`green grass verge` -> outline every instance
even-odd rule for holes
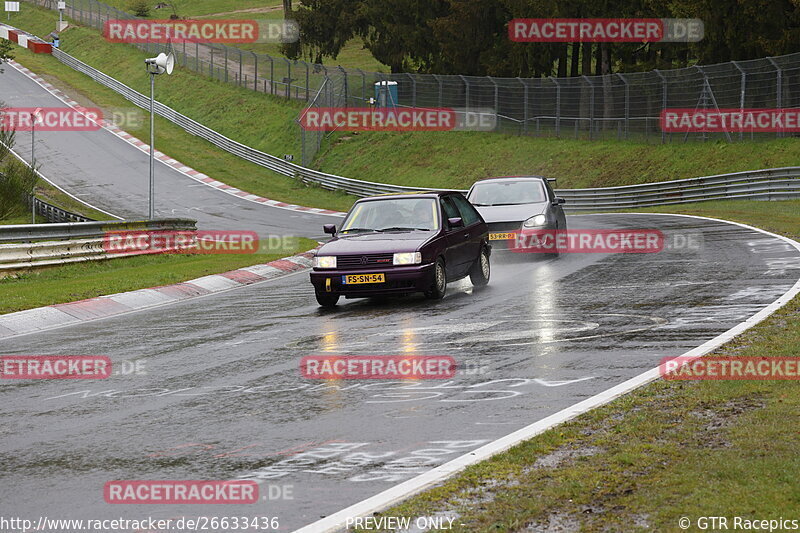
[[[14,277],[0,279],[0,314],[145,288],[173,284],[211,274],[215,274],[263,263],[312,249],[318,244],[314,240],[299,237],[295,249],[267,254],[178,255],[162,255],[140,256],[74,264],[27,272]]]
[[[680,531],[679,520],[688,516],[692,524],[688,531],[699,531],[697,519],[706,516],[728,516],[730,529],[734,515],[749,520],[787,518],[800,507],[800,388],[795,381],[710,381],[688,382],[659,380],[470,468],[453,479],[388,510],[380,515],[416,517],[444,511],[458,514],[453,532],[564,531]],[[713,355],[758,357],[767,356],[800,357],[800,296],[755,327],[716,350]],[[735,201],[656,210],[718,217],[759,226],[795,238],[800,238],[800,201],[782,202]]]
[[[173,76],[158,78],[156,92],[160,101],[230,137],[272,154],[293,154],[299,159],[298,131],[294,121],[302,104],[268,96],[212,80],[183,69],[179,69]],[[348,195],[307,186],[236,157],[189,133],[164,119],[156,117],[156,145],[159,150],[216,179],[247,191],[277,200],[311,206],[347,210],[355,199]],[[109,44],[92,29],[75,27],[64,33],[63,49],[144,93],[149,95],[149,80],[143,68],[145,54],[130,46]],[[123,108],[145,113],[117,94],[45,54],[35,54],[22,48],[14,48],[15,59],[72,96],[83,105],[101,107],[107,114]],[[25,5],[26,9],[18,15],[15,25],[39,35],[50,33],[58,17],[51,12]],[[149,118],[144,114],[138,124],[122,125],[124,130],[149,143]],[[47,167],[41,170],[47,176]]]
[[[537,174],[558,178],[557,188],[603,187],[653,182],[756,169],[797,165],[800,160],[800,138],[788,138],[748,143],[702,142],[666,144],[647,144],[628,141],[605,140],[599,141],[526,137],[476,132],[432,132],[398,133],[337,134],[318,157],[315,166],[327,172],[352,177],[416,186],[467,188],[478,179],[493,176]]]

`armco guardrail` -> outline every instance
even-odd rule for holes
[[[565,207],[570,211],[621,209],[695,202],[707,200],[730,198],[783,199],[800,197],[797,179],[800,175],[800,166],[775,169],[761,170],[639,185],[592,189],[579,189],[557,190],[558,194],[569,201]],[[194,135],[204,138],[221,149],[280,174],[318,185],[326,189],[343,191],[361,197],[376,194],[417,190],[432,190],[389,184],[371,182],[324,173],[300,166],[234,141],[160,103],[155,103],[155,112]],[[103,85],[112,89],[139,107],[149,109],[149,98],[60,50],[54,48],[53,55],[62,62],[76,70],[84,73]]]
[[[196,229],[196,221],[191,219],[174,218],[140,221],[101,221],[68,223],[8,225],[0,226],[0,243],[14,243],[50,240],[64,240],[94,238],[101,238],[110,232],[135,231],[191,231]]]
[[[110,232],[137,231],[195,231],[196,221],[189,219],[161,219],[141,222],[133,221],[110,221],[0,226],[0,247],[0,272],[5,272],[85,261],[107,259],[104,244],[106,234]],[[121,257],[140,254],[142,252],[117,253],[113,257]]]
[[[75,222],[91,222],[93,219],[66,210],[35,197],[31,197],[34,204],[33,208],[36,214],[43,217],[50,223]],[[28,200],[30,205],[31,198]]]

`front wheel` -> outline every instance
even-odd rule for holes
[[[340,296],[337,294],[315,291],[316,300],[321,307],[326,308],[333,308],[336,306]]]
[[[475,288],[480,288],[484,287],[489,283],[490,273],[490,269],[489,252],[485,247],[482,249],[478,260],[472,268],[470,272],[470,280]]]
[[[438,300],[443,298],[446,292],[447,280],[445,266],[443,261],[440,257],[436,262],[434,270],[434,279],[432,287],[429,291],[425,292],[425,296],[430,299]]]

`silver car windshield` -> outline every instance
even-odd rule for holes
[[[397,199],[385,199],[364,201],[357,204],[344,221],[340,233],[349,234],[364,232],[375,232],[434,231],[439,229],[439,219],[436,201],[434,198],[401,198]]]
[[[515,205],[542,202],[546,200],[546,194],[542,183],[537,180],[519,180],[515,181],[499,180],[489,180],[475,184],[468,198],[473,205],[480,206]]]

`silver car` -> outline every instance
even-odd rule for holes
[[[508,251],[516,248],[517,238],[521,232],[539,230],[567,230],[566,218],[562,206],[565,202],[564,198],[557,197],[550,185],[551,179],[539,176],[515,176],[482,179],[473,184],[466,197],[477,209],[489,227],[489,237],[494,251]]]

